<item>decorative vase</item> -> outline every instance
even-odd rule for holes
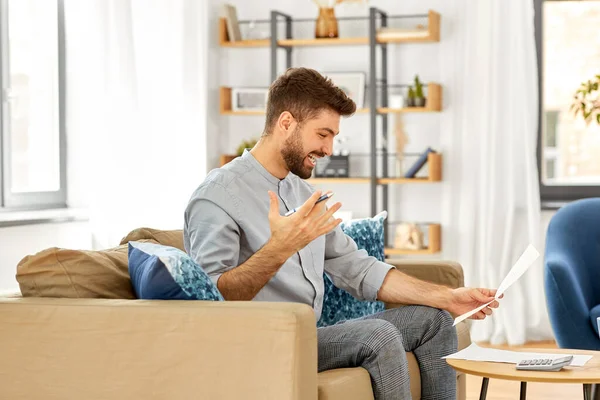
[[[334,8],[325,8],[321,7],[323,8],[319,8],[319,14],[316,21],[315,34],[315,38],[338,38],[338,23],[334,13]]]

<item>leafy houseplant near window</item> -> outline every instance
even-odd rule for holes
[[[593,121],[600,125],[600,73],[592,79],[582,83],[579,88],[575,93],[571,107],[571,111],[573,111],[576,117],[579,113],[588,124]]]

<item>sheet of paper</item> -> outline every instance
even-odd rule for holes
[[[549,352],[547,353],[520,352],[481,347],[473,342],[470,346],[458,352],[442,358],[447,359],[460,359],[474,361],[483,361],[515,364],[524,359],[531,359],[548,358],[553,359],[563,357],[567,354],[561,354]],[[573,359],[570,365],[580,367],[585,365],[592,357],[591,355],[573,355]]]
[[[539,256],[539,252],[530,244],[516,262],[498,287],[495,297],[497,299],[513,284],[521,277]],[[453,326],[463,321],[487,306],[492,302],[490,302],[466,313],[456,318],[453,324]]]

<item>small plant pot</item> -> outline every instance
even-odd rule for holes
[[[426,101],[427,100],[423,97],[419,97],[414,99],[414,105],[417,107],[425,107]]]
[[[415,105],[415,99],[411,98],[408,98],[406,104],[407,107],[414,107]]]

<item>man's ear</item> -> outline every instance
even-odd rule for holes
[[[277,125],[279,129],[285,133],[293,132],[295,128],[297,123],[295,119],[290,112],[286,111],[285,111],[280,114],[280,115],[277,121]]]

